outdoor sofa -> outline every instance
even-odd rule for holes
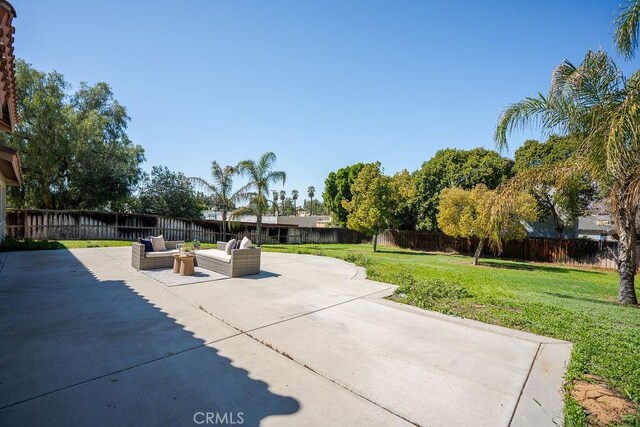
[[[180,253],[176,246],[185,242],[181,241],[165,241],[166,251],[146,252],[144,244],[136,242],[132,243],[132,266],[139,270],[144,270],[166,268],[170,268],[173,266],[174,258],[173,256]]]
[[[217,249],[213,249],[199,250],[195,252],[196,260],[198,266],[230,277],[236,277],[256,274],[260,272],[261,249],[258,247],[250,247],[242,249],[233,249],[229,256],[225,250],[227,242],[217,242]]]

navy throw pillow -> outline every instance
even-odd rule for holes
[[[240,249],[240,247],[241,241],[239,240],[237,240],[235,244],[234,250],[235,249]]]
[[[144,244],[145,248],[145,252],[153,252],[153,248],[152,243],[150,239],[144,239],[140,238],[139,241],[139,243]]]

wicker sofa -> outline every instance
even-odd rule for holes
[[[132,243],[132,267],[133,267],[139,270],[144,270],[164,268],[169,268],[173,266],[173,255],[178,254],[179,250],[175,247],[179,244],[183,244],[183,241],[165,241],[165,245],[168,250],[160,252],[146,252],[143,244],[136,242]]]
[[[253,247],[242,249],[233,249],[230,256],[225,253],[226,242],[217,242],[217,249],[198,250],[195,253],[197,265],[203,268],[226,275],[230,277],[236,277],[256,274],[260,272],[261,249],[257,247]]]

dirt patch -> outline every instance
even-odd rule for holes
[[[610,388],[599,377],[587,375],[588,381],[575,381],[574,387],[571,391],[571,396],[579,402],[587,414],[587,421],[590,426],[605,427],[614,424],[619,424],[623,422],[623,417],[637,413],[637,408],[628,400],[624,398],[621,394]]]

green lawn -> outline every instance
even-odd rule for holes
[[[471,257],[429,253],[381,247],[378,253],[373,253],[370,245],[265,245],[263,250],[332,256],[353,262],[366,268],[368,277],[374,280],[401,285],[393,299],[424,308],[574,342],[574,348],[567,376],[567,387],[571,387],[572,380],[583,378],[583,374],[593,374],[604,378],[608,384],[622,393],[636,404],[640,404],[640,308],[616,305],[617,287],[617,276],[615,272],[570,268],[553,265],[486,259],[478,266],[471,265]],[[565,424],[570,425],[584,425],[584,415],[576,402],[568,397],[565,409]],[[629,420],[629,425],[640,425],[640,417]]]

